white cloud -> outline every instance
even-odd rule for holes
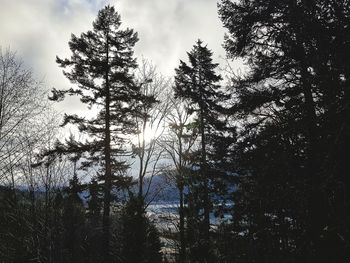
[[[214,59],[218,60],[218,56],[225,56],[225,52],[222,48],[224,30],[218,17],[216,4],[216,0],[194,0],[190,1],[186,0],[154,0],[150,1],[140,0],[119,0],[116,5],[120,10],[124,24],[136,29],[139,33],[140,40],[136,48],[137,54],[143,54],[146,58],[150,58],[157,64],[164,74],[172,75],[175,67],[179,65],[179,59],[186,59],[186,52],[190,50],[198,38],[202,39],[204,43],[208,43],[208,47],[214,51]]]
[[[55,62],[56,55],[62,56],[66,56],[70,54],[68,43],[72,32],[79,33],[87,30],[91,28],[91,23],[94,19],[98,10],[103,4],[101,1],[99,6],[90,3],[85,0],[20,0],[16,1],[8,0],[2,0],[1,4],[0,15],[1,20],[0,27],[0,45],[3,49],[9,48],[13,51],[17,51],[18,56],[23,60],[24,64],[32,69],[38,79],[43,79],[48,88],[55,87],[61,89],[71,85],[65,78]],[[57,106],[61,110],[66,108],[75,109],[80,109],[78,103],[74,103],[70,100]]]
[[[31,67],[38,78],[43,78],[48,88],[62,89],[71,85],[65,78],[55,62],[55,56],[66,57],[70,54],[68,43],[72,32],[77,35],[90,29],[99,9],[105,5],[108,1],[98,0],[1,0],[0,19],[0,45],[4,48],[9,47],[17,52],[27,66]],[[218,56],[226,56],[222,46],[224,31],[218,18],[215,0],[119,0],[109,2],[115,6],[122,18],[123,26],[134,28],[139,34],[140,39],[136,47],[136,55],[152,60],[163,74],[170,76],[174,74],[174,68],[178,66],[180,59],[186,59],[186,52],[190,50],[198,38],[202,39],[214,53],[214,60],[219,61]],[[80,109],[70,100],[59,105],[59,109]]]

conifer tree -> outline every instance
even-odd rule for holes
[[[78,193],[81,192],[81,185],[76,175],[76,173],[70,181],[69,186],[66,190],[67,195],[64,201],[62,219],[64,231],[63,240],[63,262],[84,262],[83,245],[84,240],[82,231],[85,224],[85,209],[82,201]]]
[[[121,236],[122,240],[120,258],[121,256],[121,262],[130,263],[138,262],[143,263],[158,263],[162,262],[161,253],[160,254],[161,245],[158,232],[152,222],[147,218],[144,206],[143,200],[136,196],[131,195],[130,198],[123,208],[121,214],[120,222],[122,230]]]
[[[93,179],[88,186],[89,193],[88,210],[87,216],[90,220],[91,225],[95,228],[99,226],[100,217],[101,209],[101,194],[100,187],[95,179]]]
[[[241,168],[240,192],[236,193],[235,206],[235,218],[242,217],[241,225],[235,230],[250,232],[246,237],[254,246],[255,255],[250,254],[251,262],[264,255],[266,261],[289,258],[300,262],[325,262],[334,261],[349,247],[336,235],[349,236],[348,225],[339,226],[335,221],[347,221],[349,217],[339,212],[338,207],[347,210],[349,197],[337,198],[338,194],[349,188],[349,180],[344,177],[344,153],[348,147],[348,123],[343,121],[349,116],[348,98],[349,76],[349,65],[343,61],[349,57],[349,17],[350,7],[348,1],[330,1],[326,0],[304,1],[245,1],[222,0],[219,6],[219,13],[225,26],[229,32],[225,42],[225,47],[230,58],[244,58],[249,68],[247,74],[240,79],[235,79],[232,86],[237,101],[232,105],[232,115],[243,124],[240,141],[236,151]],[[342,253],[334,253],[334,249],[342,251]]]
[[[80,132],[89,136],[84,142],[72,141],[62,149],[66,152],[76,152],[85,153],[84,167],[94,166],[99,168],[98,175],[104,186],[103,215],[104,245],[106,258],[104,262],[109,262],[110,225],[110,207],[112,199],[111,192],[112,188],[126,182],[124,175],[128,165],[119,157],[126,152],[123,146],[126,142],[126,136],[137,132],[135,128],[134,117],[138,112],[143,103],[153,103],[154,98],[140,95],[140,87],[134,83],[133,69],[138,66],[133,55],[133,48],[138,39],[136,33],[131,29],[120,29],[121,23],[120,16],[112,6],[107,6],[99,12],[93,24],[93,29],[83,33],[79,37],[73,34],[69,43],[72,54],[70,58],[66,59],[57,58],[57,63],[64,69],[64,75],[77,87],[66,90],[54,90],[51,99],[58,101],[62,100],[66,94],[79,96],[82,103],[86,104],[89,109],[94,109],[98,111],[95,117],[87,118],[75,115],[65,115],[64,125],[69,123],[78,126]]]
[[[220,170],[218,166],[222,165],[225,161],[225,149],[230,143],[226,144],[222,144],[225,140],[232,143],[234,129],[227,126],[228,124],[223,117],[225,110],[223,103],[230,97],[221,91],[219,83],[222,78],[216,72],[218,64],[212,62],[212,52],[198,40],[196,44],[188,54],[189,65],[180,60],[180,66],[176,69],[175,84],[174,88],[175,92],[175,96],[188,101],[190,105],[188,109],[189,113],[194,114],[193,127],[197,129],[200,136],[198,151],[194,154],[193,164],[199,166],[199,170],[194,172],[190,179],[190,191],[188,200],[192,202],[189,206],[194,214],[192,215],[193,223],[199,225],[191,227],[195,231],[193,239],[195,243],[193,251],[195,254],[193,260],[211,260],[209,251],[210,211],[212,210],[211,189],[213,185],[219,181]],[[203,235],[198,239],[198,234]],[[224,153],[221,157],[220,153]]]

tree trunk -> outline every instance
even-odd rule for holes
[[[106,97],[105,102],[105,111],[106,109],[105,116],[105,172],[104,199],[103,222],[104,246],[104,255],[106,263],[110,262],[110,214],[111,192],[111,178],[112,174],[111,163],[111,151],[110,140],[111,142],[110,133],[110,104],[109,75],[108,77],[109,69],[109,49],[108,40],[107,38],[106,49],[106,61],[105,88]]]
[[[317,160],[317,124],[315,108],[315,104],[312,93],[312,87],[308,75],[306,62],[303,60],[301,71],[301,79],[305,104],[307,127],[307,139],[308,143],[307,160],[306,166],[311,189],[308,189],[309,192],[308,205],[309,212],[307,226],[312,250],[319,250],[319,243],[321,232],[324,226],[323,221],[324,221],[323,214],[323,196],[321,186],[321,179],[318,171]],[[311,256],[310,260],[315,260],[314,256],[319,254],[320,251],[311,251]]]
[[[209,200],[208,181],[207,174],[206,151],[205,134],[204,121],[204,109],[203,105],[200,105],[200,119],[201,141],[201,152],[202,150],[201,159],[201,167],[202,179],[204,195],[204,208],[203,206],[204,212],[204,230],[203,228],[204,234],[204,244],[203,251],[205,254],[204,258],[208,260],[209,260],[209,250],[210,228],[210,207]]]
[[[180,219],[179,225],[180,243],[180,263],[184,263],[185,262],[186,254],[185,232],[184,213],[184,201],[183,184],[182,182],[180,186],[179,184],[179,197],[180,201],[179,214],[179,221]]]
[[[202,105],[201,107],[201,113],[200,111],[201,117],[200,115],[201,122],[200,126],[201,132],[201,142],[202,152],[201,169],[204,188],[204,212],[205,232],[205,236],[209,238],[210,221],[209,220],[209,203],[208,182],[207,174],[206,153],[205,133],[204,124],[204,111]]]

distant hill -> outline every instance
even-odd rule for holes
[[[174,182],[169,180],[166,176],[162,175],[157,175],[159,176],[154,176],[151,181],[151,178],[146,178],[144,185],[144,188],[145,194],[149,186],[149,191],[146,197],[146,201],[151,201],[151,200],[159,202],[160,201],[169,202],[178,201],[179,199],[179,192]]]

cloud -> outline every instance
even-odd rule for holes
[[[224,30],[218,17],[216,4],[216,0],[170,0],[166,1],[162,0],[154,0],[150,1],[140,0],[120,0],[116,2],[117,10],[119,6],[123,22],[139,32],[140,41],[136,48],[137,54],[143,54],[146,58],[150,58],[157,64],[164,74],[172,75],[175,67],[179,64],[179,59],[186,59],[186,52],[190,50],[198,38],[202,39],[204,43],[208,43],[208,47],[214,51],[214,59],[218,59],[219,56],[226,56],[222,46]]]
[[[218,18],[215,0],[120,0],[116,1],[94,0],[2,0],[0,12],[0,45],[3,49],[9,47],[17,52],[27,66],[31,67],[38,78],[44,78],[45,84],[50,88],[54,87],[60,89],[72,86],[65,78],[55,62],[55,56],[66,57],[70,55],[68,43],[72,32],[77,35],[90,29],[99,9],[108,3],[114,5],[122,18],[123,26],[133,28],[139,33],[140,40],[137,44],[135,53],[139,58],[142,54],[145,58],[152,60],[163,74],[170,76],[174,74],[174,68],[178,66],[180,59],[186,59],[186,52],[190,50],[198,38],[202,39],[214,53],[214,60],[218,61],[218,56],[226,56],[222,46],[224,31]],[[82,110],[76,100],[69,100],[58,105],[59,109],[63,111],[67,109]]]
[[[68,43],[72,32],[79,33],[87,30],[91,28],[91,23],[94,19],[99,8],[104,5],[104,1],[68,0],[20,0],[16,1],[8,0],[3,0],[1,4],[0,15],[1,19],[0,28],[0,46],[4,49],[9,48],[17,53],[26,66],[31,68],[35,74],[36,78],[42,79],[49,88],[55,87],[61,89],[72,85],[65,78],[55,62],[56,55],[65,56],[70,54]],[[67,108],[75,109],[80,109],[78,103],[71,103],[67,102],[59,105],[59,111]]]

